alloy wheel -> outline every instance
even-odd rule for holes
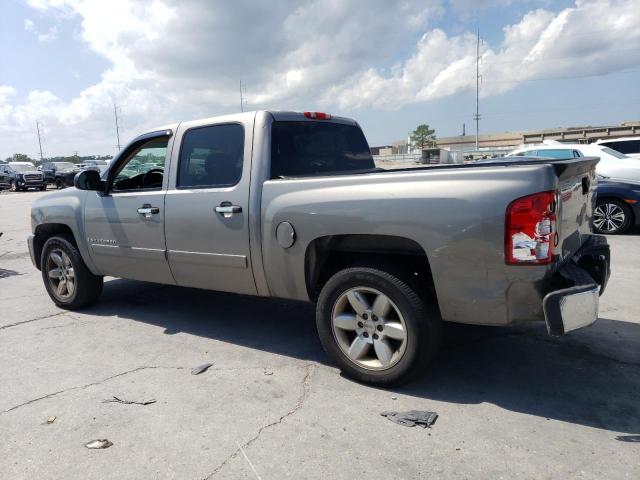
[[[401,312],[395,304],[388,296],[377,290],[367,287],[356,287],[348,290],[340,295],[334,305],[332,312],[332,324],[334,336],[341,351],[354,363],[360,367],[370,370],[387,370],[399,362],[405,352],[407,341],[407,327]]]
[[[53,249],[49,254],[47,261],[47,271],[51,290],[56,297],[62,301],[68,301],[74,294],[76,289],[75,280],[75,274],[72,263],[68,255],[60,249]]]
[[[614,233],[620,230],[626,224],[626,215],[621,207],[613,203],[602,203],[595,208],[593,216],[593,225],[602,232],[609,233]]]

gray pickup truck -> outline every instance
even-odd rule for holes
[[[442,321],[488,325],[508,325],[531,321],[545,321],[550,335],[561,335],[594,322],[598,314],[598,299],[609,277],[609,247],[604,237],[590,234],[596,184],[596,158],[520,161],[515,164],[445,165],[389,170],[377,169],[363,133],[355,121],[317,112],[273,112],[261,111],[212,118],[166,126],[135,138],[102,174],[88,169],[76,175],[74,188],[51,193],[36,200],[31,209],[32,233],[28,242],[34,265],[40,270],[49,296],[61,308],[78,309],[94,303],[101,293],[104,275],[227,292],[316,302],[316,323],[323,347],[344,372],[357,380],[380,385],[400,384],[421,370],[436,352],[441,340]]]

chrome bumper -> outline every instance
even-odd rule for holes
[[[610,255],[609,246],[604,236],[591,236],[582,248],[569,263],[558,272],[569,287],[550,292],[543,298],[543,309],[548,332],[551,336],[559,336],[592,324],[598,319],[599,297],[605,290],[610,274]]]

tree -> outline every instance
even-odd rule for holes
[[[33,158],[32,160],[28,155],[20,153],[16,153],[8,160],[14,162],[33,162]]]
[[[410,136],[411,142],[413,146],[422,150],[426,148],[435,146],[436,142],[435,130],[430,128],[428,124],[421,124],[412,132]]]

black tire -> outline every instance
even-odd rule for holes
[[[10,185],[9,191],[10,190],[12,192],[17,192],[18,190],[18,188],[15,180],[11,180]]]
[[[621,234],[626,232],[630,227],[632,223],[633,214],[629,206],[622,201],[614,198],[602,198],[597,200],[593,221],[593,228],[596,233],[603,234]],[[624,219],[621,223],[613,221],[609,222],[605,219],[608,211],[618,213],[622,212]],[[603,223],[598,222],[605,216]]]
[[[94,304],[102,293],[103,283],[103,277],[92,274],[86,266],[76,246],[72,235],[66,234],[63,234],[49,238],[44,244],[40,261],[42,277],[48,294],[53,301],[58,307],[70,310],[78,310]],[[54,250],[61,250],[67,255],[71,262],[75,276],[75,286],[73,294],[67,299],[60,299],[53,290],[54,287],[49,278],[49,255]]]
[[[56,179],[55,182],[56,189],[62,189],[66,187],[61,179]]]
[[[45,191],[47,189],[47,185],[46,184],[42,184],[44,185],[40,186],[40,190],[43,191]]]
[[[407,382],[424,369],[437,352],[441,343],[442,335],[442,324],[435,301],[428,295],[421,295],[417,292],[422,291],[409,275],[402,272],[389,273],[394,269],[381,269],[365,267],[354,267],[339,271],[329,279],[322,289],[317,303],[316,322],[319,336],[326,353],[337,363],[343,374],[359,382],[386,387],[396,386]],[[375,290],[387,296],[395,305],[403,317],[406,330],[406,346],[399,359],[389,368],[378,370],[367,369],[359,365],[342,350],[334,333],[332,317],[335,306],[344,293],[352,289],[361,287]]]

